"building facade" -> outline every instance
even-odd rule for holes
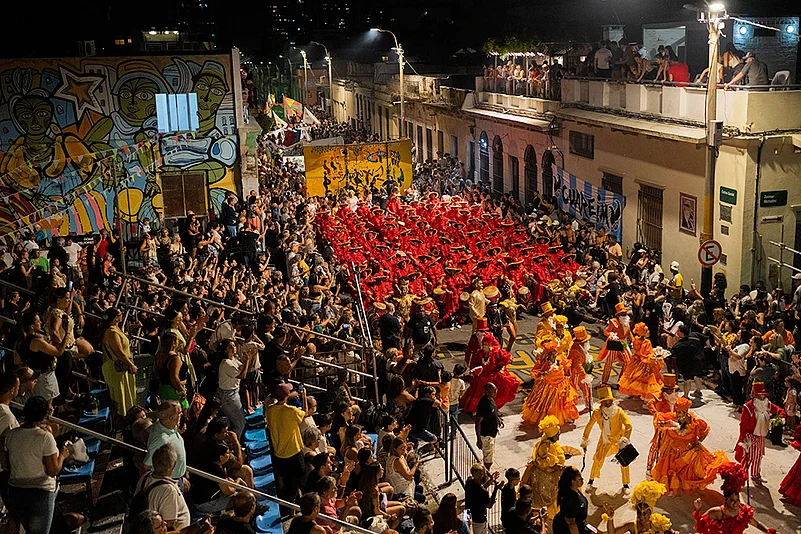
[[[573,79],[562,80],[561,102],[479,91],[465,91],[447,87],[447,81],[427,76],[428,82],[411,79],[420,88],[429,83],[431,91],[405,92],[405,127],[400,131],[397,77],[377,85],[356,77],[334,82],[336,118],[367,126],[387,139],[403,135],[412,138],[418,163],[434,158],[437,151],[450,153],[465,162],[469,175],[500,193],[511,193],[526,204],[535,191],[559,197],[558,176],[574,176],[588,192],[591,187],[626,197],[620,220],[624,253],[631,254],[636,243],[660,251],[664,269],[672,261],[679,261],[686,281],[701,283],[699,253],[705,206],[706,131],[704,127],[705,97],[704,89],[654,86]],[[792,288],[793,267],[801,269],[801,257],[779,245],[801,251],[801,188],[797,186],[801,170],[801,91],[718,91],[718,117],[724,119],[724,136],[716,164],[713,237],[721,244],[722,254],[712,270],[726,273],[730,287],[765,280],[770,287]]]
[[[153,221],[161,213],[167,218],[184,216],[189,209],[201,216],[218,211],[227,193],[240,191],[240,130],[243,126],[239,53],[235,50],[229,54],[140,57],[94,57],[7,61],[0,72],[0,86],[3,96],[0,106],[0,184],[4,201],[0,206],[0,235],[36,224],[47,232],[60,235],[89,233],[121,223],[133,226],[146,217]],[[160,95],[181,95],[191,93],[197,96],[197,122],[184,128],[165,130],[156,103]]]

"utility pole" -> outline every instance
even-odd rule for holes
[[[402,47],[398,41],[397,36],[391,31],[378,28],[373,28],[370,30],[384,33],[388,33],[392,35],[395,42],[395,47],[392,49],[398,54],[400,91],[400,114],[398,138],[400,138],[404,135],[403,128],[405,123],[404,100],[404,52]]]
[[[707,22],[709,34],[708,63],[708,80],[706,94],[706,115],[707,153],[705,173],[704,219],[699,245],[714,238],[715,175],[718,152],[719,148],[722,143],[722,121],[718,121],[716,116],[717,104],[717,92],[719,61],[720,38],[723,22],[727,16],[725,6],[719,3],[713,3],[708,6],[708,12],[701,14],[701,22]],[[712,267],[702,267],[701,288],[701,293],[706,296],[711,291],[713,278]]]
[[[328,73],[329,95],[329,111],[332,118],[334,114],[333,103],[333,95],[332,72],[332,59],[330,54],[326,46],[321,43],[315,41],[311,41],[312,44],[315,44],[324,48],[326,56],[325,58],[328,63]]]

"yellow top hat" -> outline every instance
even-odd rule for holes
[[[559,433],[560,427],[559,421],[554,415],[549,415],[544,418],[539,422],[538,427],[539,430],[542,435],[548,438],[552,437]]]
[[[549,314],[554,313],[555,310],[550,302],[546,302],[541,305],[541,314],[544,316]]]
[[[597,388],[598,402],[602,402],[608,400],[614,400],[613,394],[610,386],[601,386]]]

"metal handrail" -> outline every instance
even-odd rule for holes
[[[208,480],[229,485],[243,491],[249,492],[279,505],[297,511],[301,510],[298,505],[249,487],[216,476],[188,465],[187,472]],[[46,419],[62,426],[98,439],[102,441],[114,444],[132,451],[147,454],[147,450],[95,431],[51,415]],[[318,516],[325,520],[345,527],[360,534],[375,534],[370,531],[333,517],[320,513]],[[12,401],[9,405],[17,409],[23,409],[24,405]]]

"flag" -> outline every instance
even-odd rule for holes
[[[303,118],[303,105],[299,102],[288,97],[284,94],[284,116],[286,120],[288,120],[293,117],[295,117],[299,120]]]
[[[319,125],[320,121],[314,116],[308,108],[304,108],[303,117],[303,123],[308,124]]]
[[[275,116],[278,117],[283,120],[285,118],[284,109],[283,105],[279,104],[273,104],[271,109]]]
[[[285,128],[289,125],[280,117],[277,114],[274,109],[272,115],[275,124],[275,128]]]

